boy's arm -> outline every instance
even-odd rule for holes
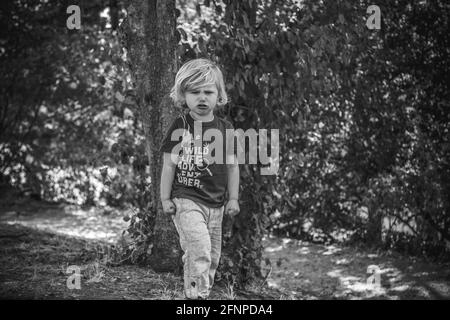
[[[171,194],[173,179],[174,179],[176,163],[174,161],[172,154],[164,152],[163,159],[163,163],[161,176],[160,187],[160,196],[163,207],[163,211],[167,213],[174,213],[175,207],[173,203],[170,198]]]
[[[228,182],[227,186],[229,198],[225,210],[225,212],[233,216],[238,213],[240,210],[238,202],[239,196],[239,168],[236,157],[235,155],[227,155],[227,168]]]

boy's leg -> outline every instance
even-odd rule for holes
[[[209,221],[208,226],[211,242],[211,264],[209,272],[209,288],[211,289],[214,283],[214,278],[219,262],[221,254],[222,240],[222,222],[223,218],[224,206],[219,208],[210,208],[210,217]]]
[[[205,298],[209,296],[209,273],[211,262],[211,243],[207,226],[207,220],[201,207],[191,200],[182,198],[174,198],[173,200],[177,208],[175,216],[173,220],[180,236],[180,244],[184,252],[183,258],[184,268],[184,291],[187,298],[196,299],[200,297]]]

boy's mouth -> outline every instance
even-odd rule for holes
[[[199,104],[198,107],[202,109],[207,108],[209,107],[205,104]]]

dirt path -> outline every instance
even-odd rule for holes
[[[171,274],[157,274],[147,268],[126,265],[115,267],[107,266],[103,243],[114,243],[128,224],[122,220],[126,213],[113,210],[83,209],[74,206],[51,204],[22,199],[0,204],[0,298],[65,299],[182,299],[182,278]],[[229,287],[216,285],[211,295],[212,299],[432,299],[450,299],[450,264],[435,264],[391,253],[366,252],[355,248],[319,245],[289,239],[271,238],[264,239],[264,272],[270,272],[267,282],[268,287],[255,294],[235,292]],[[67,289],[67,280],[70,274],[66,268],[74,264],[81,268],[81,289]],[[375,273],[371,278],[380,280],[374,284],[367,284],[369,266]]]
[[[450,264],[435,264],[393,253],[367,252],[355,248],[319,245],[288,239],[281,239],[271,238],[266,243],[265,254],[275,266],[268,285],[284,292],[286,297],[316,299],[450,299]],[[373,281],[368,283],[369,276]],[[375,282],[378,277],[379,285]]]

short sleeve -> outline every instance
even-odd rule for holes
[[[182,136],[178,134],[178,138],[177,140],[175,135],[175,140],[172,140],[172,135],[176,129],[183,129],[183,124],[181,118],[176,118],[173,122],[169,127],[165,136],[162,141],[159,151],[159,152],[164,153],[162,152],[171,153],[173,152],[175,146],[182,142]]]

